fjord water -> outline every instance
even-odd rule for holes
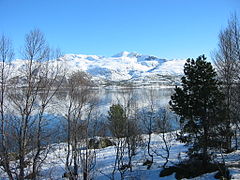
[[[95,106],[94,110],[99,111],[100,114],[106,114],[108,111],[110,106],[114,104],[120,104],[124,106],[128,103],[132,104],[136,104],[136,108],[140,109],[150,107],[148,106],[153,105],[155,110],[159,108],[168,108],[170,99],[174,91],[173,87],[166,87],[162,88],[156,87],[147,87],[135,88],[137,87],[132,88],[124,87],[125,88],[113,87],[107,87],[103,88],[94,88],[86,90],[89,91],[82,96],[87,96],[88,100],[85,100],[90,103],[94,103],[96,105]],[[56,99],[61,103],[57,105],[59,106],[57,107],[61,109],[60,112],[64,112],[64,107],[62,107],[62,105],[68,102],[70,97],[68,91],[63,91],[56,94],[57,98]],[[82,95],[80,91],[79,96],[81,96]]]
[[[96,94],[99,99],[99,107],[102,113],[107,113],[107,112],[112,104],[121,104],[124,106],[128,102],[137,104],[137,108],[145,108],[151,105],[152,104],[153,105],[155,110],[159,108],[168,108],[171,95],[173,94],[173,88],[166,87],[164,88],[154,87],[156,88],[150,87],[143,87],[139,88],[111,88],[94,90]]]
[[[100,122],[97,126],[99,129],[101,125],[101,121],[106,123],[109,109],[111,105],[116,104],[120,104],[124,106],[129,106],[132,111],[135,108],[139,110],[146,110],[145,113],[148,113],[150,105],[152,105],[154,112],[158,113],[158,116],[162,109],[166,109],[170,112],[169,115],[170,121],[173,129],[178,129],[178,124],[176,121],[176,117],[169,109],[169,102],[172,95],[174,91],[173,87],[166,87],[162,88],[156,87],[127,88],[127,87],[122,88],[118,87],[106,87],[104,88],[95,88],[88,90],[88,94],[83,95],[90,99],[89,102],[94,104],[92,112],[92,120]],[[50,110],[48,115],[51,119],[51,123],[49,125],[56,127],[57,133],[61,137],[58,137],[60,141],[64,140],[66,133],[67,120],[65,119],[68,109],[67,110],[70,97],[69,93],[66,91],[57,94],[57,105]],[[81,120],[85,121],[88,117],[88,113],[87,108],[82,110]],[[89,129],[97,128],[94,124],[93,127]],[[141,124],[141,120],[139,123]],[[60,133],[60,131],[64,133]]]

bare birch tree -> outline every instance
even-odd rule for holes
[[[1,70],[0,79],[0,107],[1,119],[0,138],[1,136],[0,143],[0,164],[3,168],[4,172],[6,172],[8,176],[9,179],[14,179],[14,176],[12,170],[10,166],[10,160],[11,162],[10,154],[11,148],[9,142],[9,131],[8,133],[9,127],[9,120],[7,116],[7,101],[6,99],[8,86],[9,86],[8,82],[10,78],[10,74],[11,72],[10,67],[11,69],[10,64],[12,60],[14,55],[13,50],[11,43],[11,41],[4,35],[3,34],[0,38],[0,72]]]
[[[150,158],[150,160],[147,160],[148,168],[150,168],[153,162],[154,157],[152,152],[151,147],[152,134],[154,131],[154,122],[156,118],[156,95],[153,88],[152,87],[146,95],[145,95],[148,105],[148,106],[140,111],[140,118],[143,123],[144,127],[144,131],[146,132],[148,136],[147,143],[147,152]]]
[[[157,153],[157,155],[164,159],[166,160],[162,166],[164,168],[166,167],[169,161],[170,155],[171,146],[171,142],[175,137],[173,136],[172,129],[170,121],[169,111],[166,109],[160,109],[160,112],[158,112],[158,116],[156,121],[157,131],[158,132],[161,139],[163,143],[159,149],[163,151],[162,153]]]
[[[7,95],[8,101],[11,108],[11,127],[10,131],[12,140],[17,143],[12,144],[12,151],[16,154],[13,165],[14,172],[13,172],[15,179],[23,180],[25,178],[36,179],[40,170],[42,164],[46,157],[47,153],[43,153],[46,143],[44,125],[43,123],[44,119],[44,114],[49,103],[55,93],[60,85],[57,83],[61,83],[61,80],[56,81],[58,71],[54,70],[55,74],[48,74],[51,72],[49,64],[49,60],[53,57],[51,55],[52,51],[48,46],[43,34],[39,30],[35,29],[26,35],[24,48],[22,49],[22,53],[24,60],[24,64],[21,69],[17,69],[18,76],[11,79],[11,83]]]
[[[41,68],[40,68],[38,77],[39,79],[39,89],[37,101],[38,101],[38,107],[36,110],[36,114],[37,114],[35,122],[36,123],[31,144],[34,151],[31,152],[33,157],[32,158],[32,178],[35,179],[40,169],[42,164],[47,157],[48,151],[50,140],[49,140],[53,134],[49,131],[47,127],[48,123],[48,119],[45,118],[45,113],[55,95],[58,91],[63,81],[65,76],[64,71],[60,65],[56,64],[52,64],[48,61],[51,59],[58,59],[61,55],[60,51],[54,50],[49,49],[47,56],[47,60],[41,64]]]
[[[92,163],[92,157],[91,150],[88,150],[88,129],[91,113],[94,107],[93,98],[90,93],[91,81],[89,77],[84,73],[79,71],[72,74],[68,80],[67,88],[69,93],[69,97],[66,103],[66,111],[65,118],[67,122],[67,153],[65,167],[69,178],[74,180],[80,177],[79,174],[79,169],[82,169],[82,176],[84,180],[89,179],[89,171],[91,168],[90,164]]]
[[[231,17],[231,18],[228,22],[228,27],[220,31],[219,38],[218,48],[213,54],[213,58],[215,63],[219,78],[222,83],[222,90],[225,96],[226,117],[227,117],[225,125],[225,134],[225,142],[224,146],[227,151],[230,151],[232,147],[232,139],[233,133],[231,128],[232,124],[236,122],[235,120],[237,116],[236,115],[236,109],[237,103],[236,99],[238,99],[238,92],[236,93],[237,88],[236,83],[238,86],[239,78],[240,52],[240,29],[238,20],[236,14]]]
[[[126,141],[126,149],[127,153],[128,161],[124,166],[125,168],[130,170],[131,173],[133,164],[132,163],[132,159],[136,154],[138,144],[140,139],[141,139],[140,135],[140,131],[137,113],[138,107],[135,92],[134,94],[134,89],[131,88],[131,87],[124,93],[122,93],[123,103],[123,107],[125,111],[126,115],[126,119],[127,121],[125,126],[126,128],[126,137],[125,135]]]

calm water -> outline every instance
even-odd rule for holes
[[[169,108],[169,103],[171,95],[175,92],[173,88],[106,88],[101,88],[97,89],[91,89],[89,93],[84,96],[90,97],[93,102],[97,102],[92,113],[93,122],[96,120],[100,123],[97,125],[89,129],[99,128],[107,122],[107,118],[109,109],[112,104],[122,104],[125,108],[130,101],[131,106],[131,110],[135,109],[142,110],[146,110],[145,113],[146,115],[150,105],[153,105],[155,112],[159,114],[162,112],[158,109]],[[57,102],[55,106],[53,106],[48,113],[48,117],[50,117],[51,121],[49,125],[56,128],[58,138],[62,140],[66,134],[67,121],[63,118],[67,113],[69,100],[70,98],[69,93],[65,92],[62,92],[57,94],[55,101]],[[173,129],[178,128],[178,124],[176,121],[176,116],[170,112],[169,118],[171,122]],[[83,110],[82,113],[81,119],[84,120],[87,118],[87,111]],[[142,125],[140,120],[140,125]]]
[[[128,103],[133,104],[135,104],[136,108],[141,109],[141,108],[145,108],[152,104],[154,107],[154,109],[162,108],[166,108],[169,107],[169,103],[171,95],[173,94],[174,90],[173,88],[152,88],[146,87],[148,88],[101,88],[88,90],[88,93],[84,95],[92,100],[88,100],[96,103],[95,108],[95,110],[98,110],[100,114],[105,114],[108,112],[109,108],[112,104],[120,104],[126,107]],[[69,94],[66,90],[65,92],[61,92],[57,94],[57,98],[54,101],[59,103],[56,107],[60,109],[59,111],[60,113],[64,113],[67,107],[68,102],[70,98]],[[81,97],[81,92],[80,95]]]
[[[141,88],[127,89],[129,88],[122,89],[116,88],[114,89],[109,89],[95,90],[96,96],[98,97],[99,101],[99,107],[102,113],[106,113],[111,105],[114,104],[120,103],[120,104],[124,105],[128,102],[136,103],[138,108],[143,108],[148,106],[152,103],[156,109],[159,108],[164,108],[169,106],[169,104],[170,98],[174,91],[173,88]]]

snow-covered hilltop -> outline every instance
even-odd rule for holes
[[[110,57],[99,56],[95,55],[68,54],[56,60],[52,60],[52,64],[57,63],[63,66],[68,72],[69,75],[74,71],[83,71],[89,74],[95,82],[99,82],[104,84],[109,83],[129,82],[137,84],[150,84],[157,83],[161,85],[174,85],[179,79],[179,75],[183,75],[183,66],[186,60],[171,60],[161,59],[157,57],[149,55],[144,55],[133,52],[128,52],[124,51],[122,52]],[[17,60],[14,62],[16,68],[20,69],[22,60]]]

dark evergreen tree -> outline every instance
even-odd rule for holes
[[[122,105],[118,104],[113,104],[110,108],[109,112],[108,113],[109,128],[114,138],[115,136],[116,140],[115,151],[116,152],[114,165],[111,177],[111,179],[115,179],[114,176],[116,170],[118,170],[122,179],[124,179],[124,174],[127,170],[129,168],[126,162],[124,157],[125,155],[126,143],[127,129],[127,118],[125,110]]]
[[[126,126],[127,124],[127,119],[125,111],[123,107],[119,104],[115,104],[111,106],[109,112],[108,111],[109,128],[113,136],[117,138],[121,138],[126,136],[127,130]]]
[[[190,146],[188,151],[190,158],[197,157],[202,159],[203,165],[205,165],[209,162],[210,158],[210,154],[209,150],[215,148],[221,144],[221,139],[220,139],[222,130],[220,129],[221,125],[224,121],[224,111],[222,105],[224,98],[222,94],[219,89],[219,84],[216,78],[216,73],[210,62],[207,62],[205,56],[204,55],[197,57],[196,61],[193,59],[188,59],[184,66],[184,75],[181,80],[181,87],[176,87],[175,92],[171,97],[170,106],[173,111],[180,116],[181,129],[180,136],[180,140]]]

